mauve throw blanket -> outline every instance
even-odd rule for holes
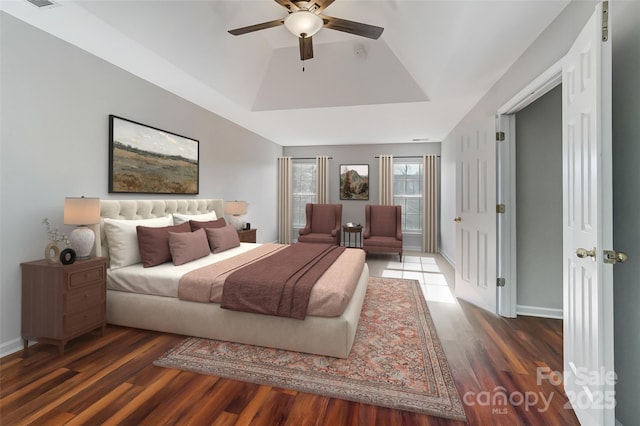
[[[230,274],[225,281],[221,304],[222,308],[234,310],[280,316],[303,320],[306,316],[311,291],[314,285],[321,276],[344,251],[344,247],[332,245],[297,243],[280,250],[265,258],[244,267]]]

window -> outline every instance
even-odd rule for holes
[[[422,233],[423,197],[423,166],[421,162],[413,162],[394,160],[394,205],[402,205],[402,228],[403,232],[412,233]]]
[[[297,230],[304,227],[306,223],[306,218],[305,207],[307,203],[316,203],[316,166],[315,161],[303,160],[294,160],[292,163],[292,208],[293,238],[297,240]]]

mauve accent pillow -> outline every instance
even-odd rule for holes
[[[230,224],[220,228],[204,228],[206,232],[210,248],[213,253],[218,253],[228,249],[240,246],[239,237],[234,225]]]
[[[224,218],[218,218],[220,219],[209,221],[203,221],[205,222],[191,220],[189,221],[191,232],[201,228],[220,228],[226,226],[226,222]]]
[[[182,233],[168,232],[170,250],[172,258],[173,264],[177,266],[209,255],[210,251],[209,245],[207,240],[207,236],[204,229],[200,229],[193,232]]]
[[[191,228],[187,222],[179,225],[160,227],[150,227],[137,225],[136,229],[140,255],[142,262],[144,268],[153,267],[172,260],[169,244],[168,232],[174,232],[178,233],[191,232]]]

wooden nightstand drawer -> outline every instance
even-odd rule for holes
[[[80,288],[69,292],[64,295],[64,313],[71,314],[85,310],[91,307],[99,306],[105,302],[105,290],[101,284],[98,285],[86,286]]]
[[[104,306],[100,306],[70,315],[65,315],[63,327],[63,332],[65,336],[70,336],[81,332],[93,330],[103,323],[105,314]]]
[[[67,289],[71,290],[78,287],[85,286],[94,282],[104,280],[105,276],[105,269],[103,265],[98,267],[90,268],[76,271],[66,274]]]
[[[239,238],[240,242],[255,243],[256,243],[256,229],[251,229],[247,230],[239,230],[238,233]]]

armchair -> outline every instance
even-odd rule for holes
[[[366,204],[365,207],[365,227],[363,237],[363,248],[367,253],[372,252],[387,252],[398,253],[402,262],[402,245],[401,206],[375,205]]]
[[[317,243],[340,245],[341,239],[342,204],[314,204],[308,203],[306,206],[306,223],[305,227],[299,230],[298,242]]]

